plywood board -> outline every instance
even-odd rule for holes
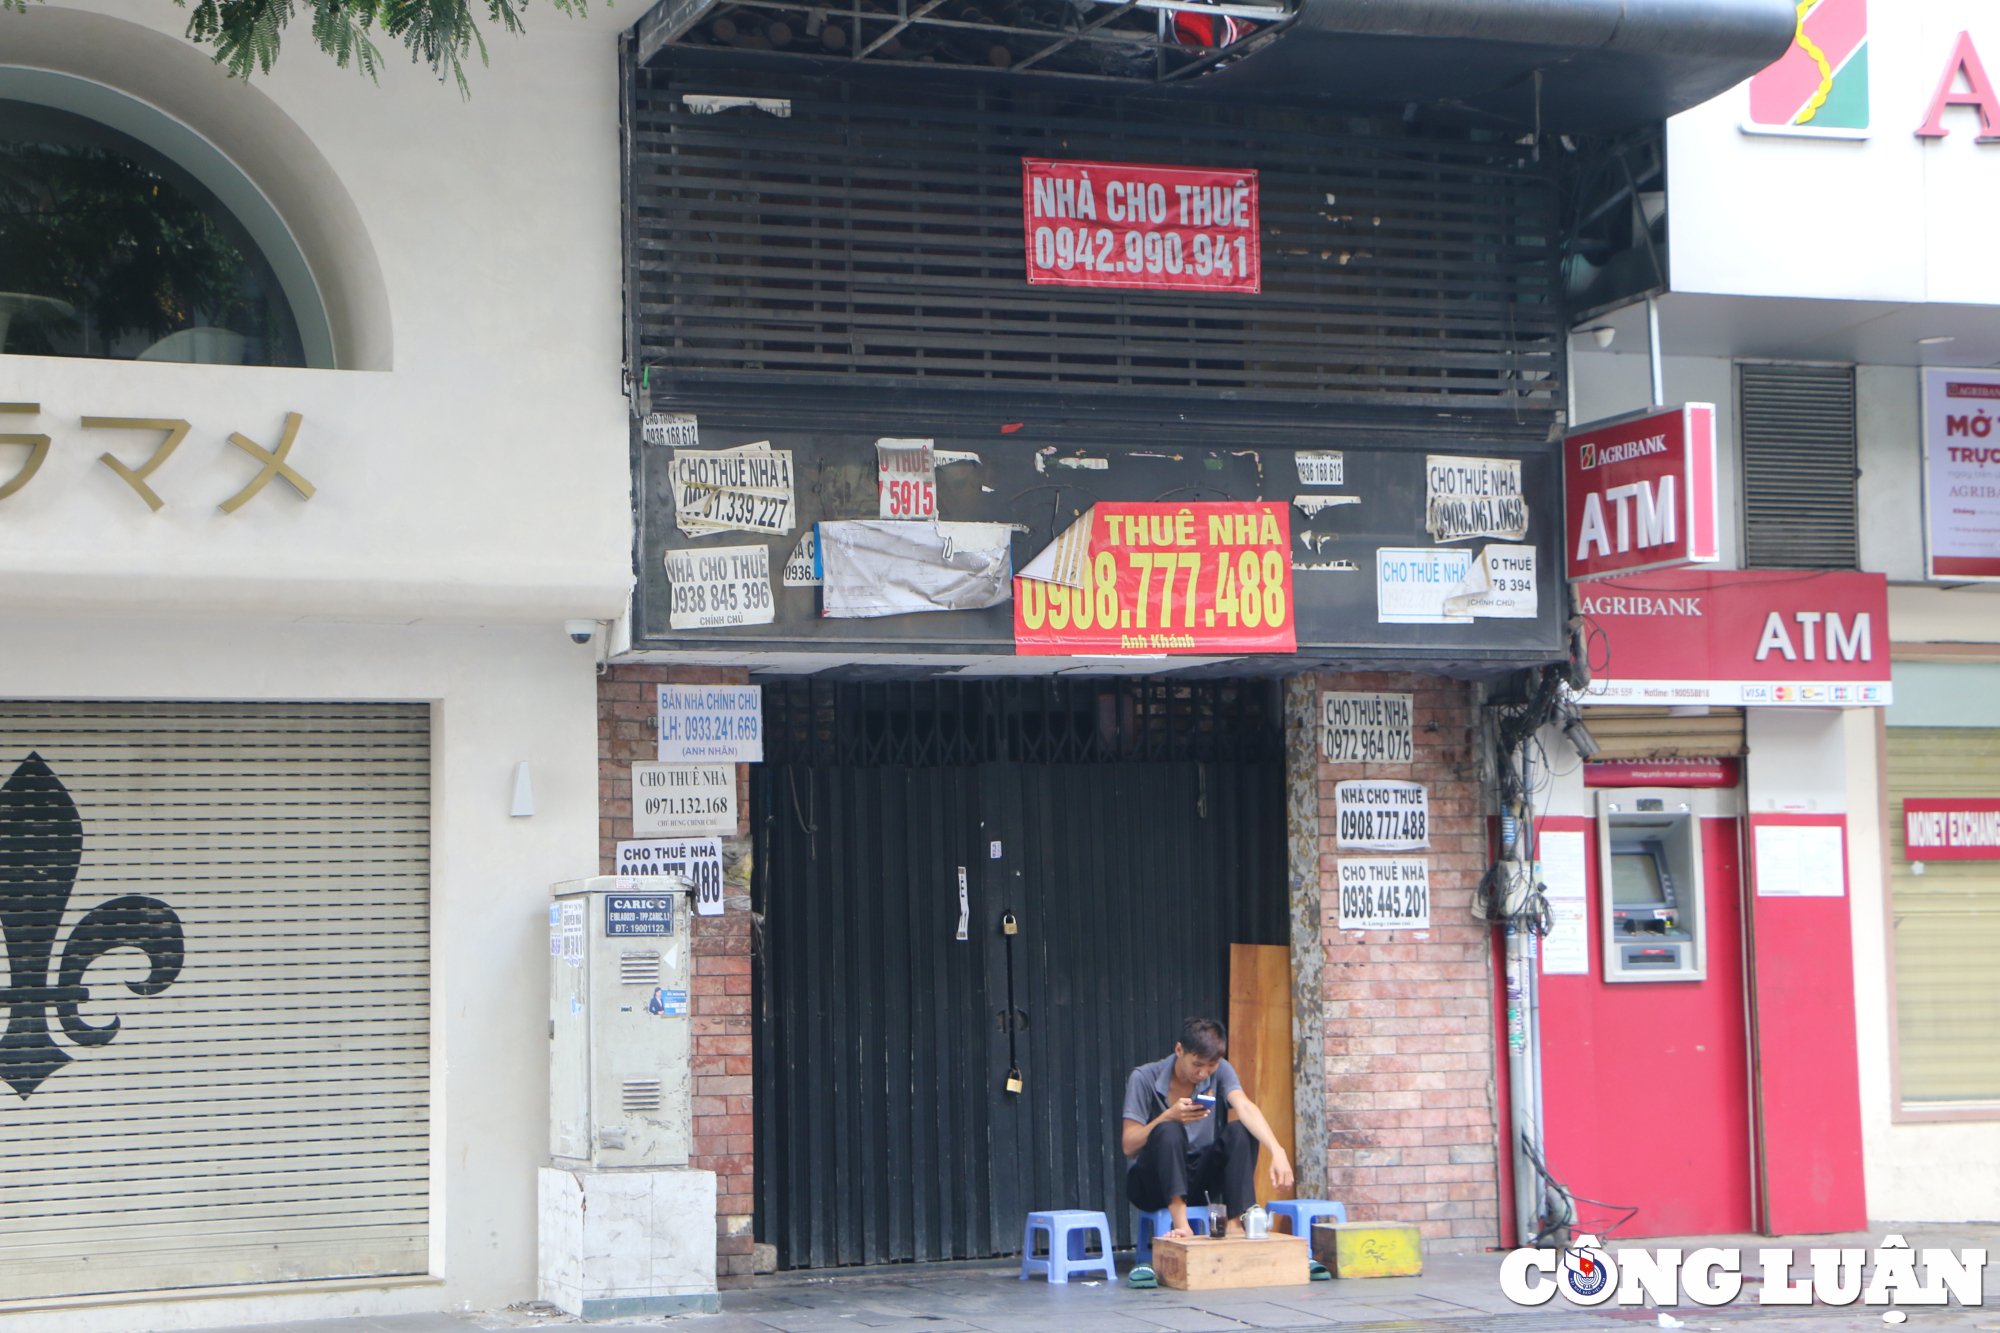
[[[1273,1236],[1259,1239],[1194,1237],[1190,1239],[1161,1238],[1155,1241],[1153,1267],[1164,1286],[1181,1290],[1205,1290],[1302,1284],[1310,1282],[1309,1244],[1303,1237]]]
[[[1292,1055],[1291,959],[1289,946],[1232,944],[1230,957],[1229,1060],[1241,1079],[1246,1095],[1261,1109],[1275,1136],[1290,1158],[1296,1158]],[[1290,1197],[1290,1191],[1275,1196],[1270,1187],[1268,1154],[1264,1154],[1256,1174],[1257,1202],[1267,1205],[1275,1197]]]

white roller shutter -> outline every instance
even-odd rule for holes
[[[0,1051],[0,1300],[424,1272],[428,1266],[429,708],[406,704],[0,703],[0,907],[10,956]],[[63,981],[88,988],[65,1024],[60,1013]],[[80,978],[61,976],[66,948],[73,962],[101,949]],[[175,919],[183,957],[176,976],[171,967]]]

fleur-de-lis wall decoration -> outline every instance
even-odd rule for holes
[[[51,976],[62,919],[77,880],[84,842],[82,819],[67,789],[39,754],[31,752],[0,789],[0,917],[7,957],[7,984],[0,987],[0,1008],[9,1012],[5,1033],[0,1035],[0,1079],[24,1100],[72,1058],[55,1039],[51,1019],[76,1046],[108,1045],[120,1030],[119,1018],[94,1026],[79,1014],[79,1006],[91,998],[83,976],[94,961],[115,949],[130,948],[144,952],[151,968],[146,980],[125,983],[131,992],[144,996],[157,995],[175,982],[184,961],[183,931],[177,914],[161,900],[141,895],[118,896],[94,907],[77,922],[60,950],[60,969]]]

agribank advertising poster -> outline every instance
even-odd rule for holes
[[[1928,369],[1924,376],[1924,422],[1927,578],[1958,581],[2000,580],[2000,373],[1950,369]]]

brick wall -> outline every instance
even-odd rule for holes
[[[1496,1244],[1500,1233],[1490,928],[1470,917],[1473,892],[1489,861],[1474,686],[1427,676],[1376,673],[1319,677],[1320,689],[1413,693],[1416,758],[1412,765],[1319,764],[1326,1138],[1330,1197],[1347,1202],[1351,1218],[1417,1222],[1427,1238],[1468,1246]],[[1431,924],[1429,931],[1345,932],[1339,930],[1335,784],[1354,778],[1408,779],[1429,787]]]
[[[717,1273],[723,1288],[749,1285],[752,1264],[753,1180],[751,973],[747,772],[738,766],[739,826],[736,837],[724,839],[725,914],[694,917],[690,1005],[693,1025],[693,1167],[715,1172],[717,1179]],[[747,682],[747,672],[732,669],[627,665],[611,667],[600,681],[598,697],[598,744],[600,767],[600,861],[603,874],[613,871],[616,842],[632,838],[630,765],[657,758],[656,686],[662,684],[718,684]]]

